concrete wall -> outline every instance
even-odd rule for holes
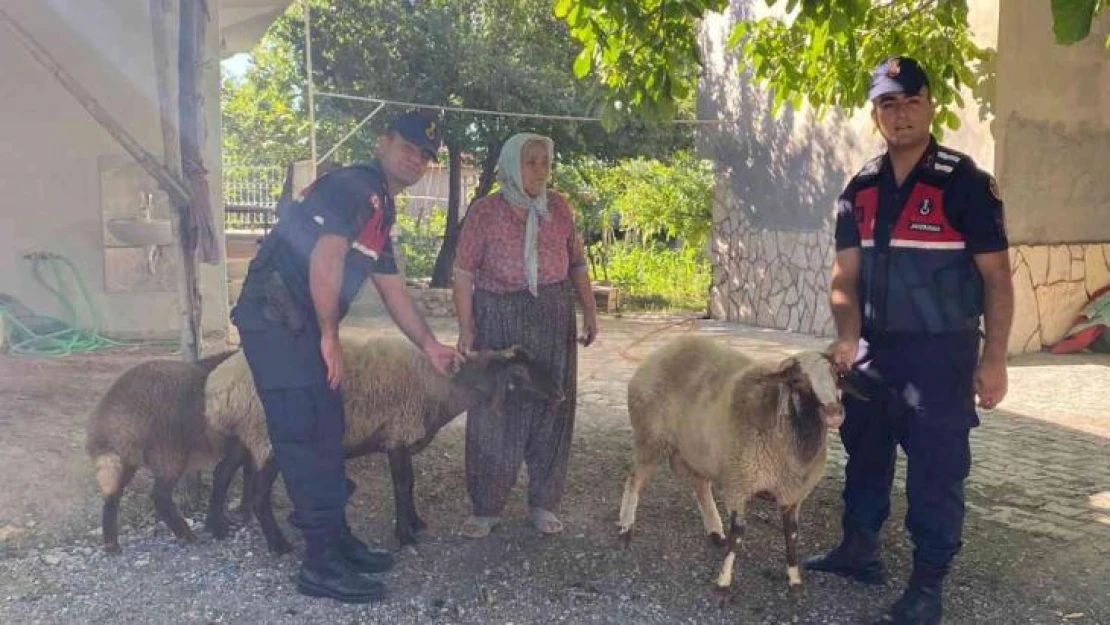
[[[714,226],[709,251],[715,268],[709,306],[713,318],[809,333],[829,334],[834,330],[827,303],[828,275],[833,253],[832,222],[835,200],[850,177],[871,157],[883,151],[882,139],[874,129],[867,108],[850,114],[833,112],[819,122],[809,110],[795,113],[786,108],[777,120],[770,115],[770,97],[737,71],[736,57],[724,49],[735,20],[760,15],[766,5],[756,0],[734,2],[729,14],[709,16],[702,25],[701,42],[707,73],[699,88],[698,117],[736,120],[719,128],[703,127],[698,137],[698,152],[717,163],[718,175],[714,206]],[[960,112],[961,130],[945,136],[945,143],[972,156],[983,168],[992,169],[994,145],[988,124],[982,121],[970,93],[964,94],[968,107]],[[993,46],[997,36],[997,1],[974,2],[971,18],[980,45]]]
[[[1007,209],[1007,225],[1014,247],[1012,253],[1017,312],[1009,346],[1012,352],[1035,351],[1063,339],[1078,313],[1095,291],[1110,284],[1110,161],[1110,54],[1103,45],[1110,28],[1110,15],[1103,15],[1096,23],[1088,40],[1070,47],[1055,45],[1049,26],[1051,18],[1049,3],[1007,2],[1001,6],[995,132],[998,139],[998,177]]]
[[[998,175],[1007,205],[1008,230],[1014,243],[1029,245],[1069,243],[1100,243],[1110,241],[1110,117],[1110,52],[1103,46],[1110,29],[1110,13],[1100,17],[1087,40],[1073,46],[1058,46],[1052,38],[1050,5],[1046,2],[1005,2],[1001,7],[995,133],[998,139]]]
[[[176,336],[180,326],[176,293],[173,289],[107,293],[99,163],[127,154],[6,30],[0,38],[0,90],[6,95],[0,103],[5,132],[0,147],[0,188],[5,205],[0,212],[0,292],[12,294],[40,314],[56,316],[62,313],[54,298],[31,277],[30,266],[21,256],[36,250],[66,255],[78,268],[106,333],[129,336]],[[5,8],[20,22],[153,154],[162,157],[161,129],[158,117],[148,2],[144,0],[120,0],[110,3],[89,3],[78,0],[46,0],[34,3],[7,3]],[[203,87],[209,95],[204,102],[208,133],[204,148],[214,215],[222,233],[222,218],[218,55],[219,45],[218,16],[213,9]],[[226,330],[227,309],[224,266],[201,265],[204,326],[207,331]]]

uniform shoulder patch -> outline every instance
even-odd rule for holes
[[[942,147],[937,149],[935,155],[937,160],[949,163],[950,165],[954,166],[960,163],[965,157],[964,155],[949,149]]]

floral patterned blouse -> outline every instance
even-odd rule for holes
[[[476,288],[497,293],[505,293],[527,289],[524,259],[524,247],[526,216],[522,210],[514,208],[499,192],[479,200],[469,210],[464,220],[456,252],[454,269],[473,275]],[[537,238],[538,285],[552,284],[567,279],[571,271],[579,267],[585,267],[585,256],[575,228],[572,211],[562,195],[548,191],[548,216],[540,219]]]

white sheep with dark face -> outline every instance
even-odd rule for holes
[[[799,506],[825,474],[827,429],[839,427],[843,419],[840,391],[856,392],[839,378],[828,354],[808,350],[776,362],[757,362],[746,355],[706,337],[682,337],[655,351],[636,371],[628,386],[628,410],[634,434],[634,469],[626,481],[620,513],[620,535],[626,546],[630,540],[641,490],[664,459],[694,488],[706,531],[715,543],[729,548],[715,587],[724,595],[731,588],[735,560],[744,530],[746,505],[755,494],[773,498],[782,510],[790,588],[802,588],[797,556],[797,526]],[[730,522],[727,538],[712,493],[712,481],[720,482]]]

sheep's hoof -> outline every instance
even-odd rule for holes
[[[413,546],[417,543],[413,532],[405,532],[403,533],[398,533],[396,537],[397,537],[399,545],[403,548]]]
[[[113,555],[119,555],[121,552],[121,548],[118,542],[113,542],[111,543],[105,543],[103,546],[105,553]]]
[[[789,593],[792,599],[796,601],[802,599],[806,596],[806,590],[804,585],[800,583],[795,584],[789,584]]]
[[[629,548],[631,540],[632,534],[632,529],[622,530],[618,533],[618,538],[620,546],[625,549]]]
[[[722,586],[714,585],[711,592],[711,600],[720,608],[722,608],[731,603],[732,603],[735,597],[735,593],[732,586]]]
[[[725,547],[727,544],[725,537],[719,533],[713,532],[708,535],[708,537],[711,543],[714,547],[721,548]]]

